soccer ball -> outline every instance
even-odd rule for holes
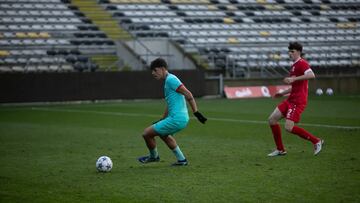
[[[329,88],[326,89],[326,94],[330,96],[334,94],[333,89]]]
[[[110,172],[113,166],[112,160],[107,156],[101,156],[101,158],[100,156],[96,162],[96,169],[100,172]]]
[[[319,96],[323,94],[323,90],[320,88],[319,87],[316,91],[316,95],[318,95]]]

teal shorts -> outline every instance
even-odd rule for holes
[[[166,117],[166,118],[154,124],[153,125],[154,130],[161,136],[164,136],[173,135],[186,127],[189,121],[189,118],[180,118]]]

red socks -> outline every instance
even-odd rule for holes
[[[294,126],[292,129],[291,133],[295,134],[302,138],[310,141],[314,144],[315,144],[320,141],[320,139],[314,136],[302,128],[298,127],[299,126]]]
[[[270,125],[270,129],[271,128],[275,143],[277,147],[277,150],[281,151],[285,151],[282,141],[281,134],[281,129],[279,124],[274,124],[276,125]]]
[[[294,126],[292,129],[291,133],[295,134],[302,138],[310,141],[314,144],[315,144],[320,141],[320,139],[311,134],[302,128],[298,127],[299,126]],[[276,125],[270,125],[276,146],[277,146],[277,150],[281,151],[285,151],[282,141],[281,134],[281,129],[279,124],[274,124]]]

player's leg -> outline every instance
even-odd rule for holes
[[[269,117],[268,119],[269,125],[275,125],[279,123],[277,122],[283,118],[283,116],[281,112],[278,107],[276,107]]]
[[[182,165],[187,165],[187,163],[186,159],[183,154],[172,135],[177,132],[183,129],[187,126],[188,120],[189,119],[179,120],[175,120],[171,117],[168,117],[156,123],[151,127],[153,127],[152,131],[154,131],[167,145],[173,152],[177,158],[178,162],[175,163],[179,163]],[[151,138],[149,142],[151,148]]]
[[[286,122],[285,126],[286,130],[292,133],[297,135],[302,138],[308,140],[312,142],[314,146],[314,155],[316,155],[320,152],[322,148],[322,143],[323,145],[324,141],[317,137],[313,135],[304,129],[299,127],[295,125],[293,121],[289,120],[286,120]]]
[[[287,131],[291,133],[292,133],[292,130],[295,125],[295,122],[291,120],[287,119],[285,119],[285,126],[284,126],[286,131]]]
[[[283,115],[280,110],[279,107],[276,107],[275,109],[269,117],[268,120],[269,125],[271,129],[273,136],[277,149],[268,155],[268,156],[272,156],[285,155],[286,153],[285,149],[282,142],[281,131],[280,125],[278,123],[279,120],[283,118]]]
[[[152,149],[156,147],[156,142],[155,138],[157,135],[158,134],[154,131],[152,126],[147,127],[144,131],[142,136],[144,140],[145,140],[146,144],[149,149]]]
[[[181,150],[173,136],[169,135],[167,136],[160,136],[161,138],[173,152],[177,159],[177,162],[173,165],[187,165],[187,160]]]
[[[167,136],[160,136],[160,137],[166,144],[171,150],[176,148],[177,147],[177,143],[173,136],[169,135]]]
[[[143,137],[147,146],[149,150],[149,155],[138,158],[138,159],[141,163],[145,163],[156,162],[160,160],[159,155],[157,151],[156,142],[155,137],[158,136],[158,135],[154,129],[153,126],[149,126],[144,130]]]
[[[314,144],[316,144],[320,139],[311,134],[304,129],[297,126],[294,124],[300,121],[300,118],[301,114],[305,108],[304,106],[294,105],[295,104],[290,104],[288,112],[286,116],[285,129],[289,132],[297,135],[302,138],[310,141]]]
[[[289,110],[290,113],[287,114],[285,125],[285,129],[289,132],[298,136],[313,143],[314,147],[314,155],[316,155],[321,151],[323,140],[322,140],[315,136],[310,133],[304,129],[300,127],[295,125],[295,122],[299,122],[300,120],[301,113],[302,113],[305,107],[299,106],[292,106]]]

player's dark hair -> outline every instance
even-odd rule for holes
[[[290,50],[296,50],[302,52],[303,48],[303,47],[300,43],[296,42],[290,42],[288,48]]]
[[[165,60],[161,58],[158,58],[156,59],[151,62],[150,69],[153,70],[156,68],[163,67],[166,69],[168,68],[167,64]]]

